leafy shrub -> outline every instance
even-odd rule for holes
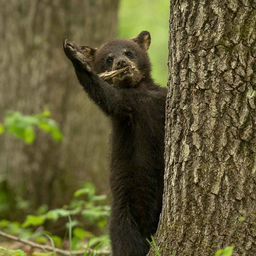
[[[106,204],[106,195],[97,195],[95,188],[91,183],[86,183],[83,187],[74,193],[74,197],[69,204],[61,208],[46,211],[45,206],[38,210],[42,214],[28,215],[23,223],[13,222],[6,220],[0,220],[0,229],[4,230],[8,233],[18,236],[24,239],[31,239],[35,242],[45,244],[49,242],[50,238],[56,247],[63,247],[65,240],[69,240],[71,250],[72,249],[81,249],[86,245],[87,248],[96,249],[109,249],[109,237],[105,233],[107,222],[110,214],[110,206]],[[53,234],[47,230],[47,225],[60,222],[61,226],[64,220],[66,223],[66,230],[69,235],[68,238],[58,236]],[[95,234],[85,228],[85,227],[96,228],[100,234],[101,235]]]
[[[38,131],[42,132],[49,135],[55,142],[59,142],[63,140],[63,135],[59,128],[58,124],[51,118],[51,114],[49,111],[45,111],[39,114],[31,115],[25,115],[19,112],[13,112],[9,111],[5,116],[2,123],[0,123],[0,135],[9,135],[13,137],[17,138],[27,144],[32,144],[35,142]],[[0,215],[4,216],[8,215],[12,211],[16,211],[25,210],[29,205],[30,203],[19,197],[19,195],[14,194],[9,185],[4,175],[0,175]]]
[[[0,135],[4,134],[8,134],[20,139],[27,144],[33,144],[36,138],[36,129],[40,130],[47,134],[49,134],[54,141],[58,142],[62,140],[63,136],[59,128],[57,123],[51,118],[51,113],[48,111],[44,111],[43,113],[34,115],[24,115],[19,112],[10,112],[6,115],[2,124],[0,122]]]
[[[69,249],[80,249],[84,247],[95,249],[109,248],[109,239],[105,232],[108,218],[110,214],[110,207],[106,204],[106,195],[97,195],[94,185],[90,183],[86,183],[83,187],[75,192],[73,198],[69,204],[57,209],[48,210],[48,206],[43,206],[38,209],[37,213],[28,215],[23,223],[7,220],[0,220],[0,229],[5,231],[10,234],[17,236],[23,239],[32,240],[38,243],[43,244],[50,243],[57,247],[66,247],[67,241],[69,242]],[[50,111],[44,111],[43,113],[34,115],[24,115],[19,112],[8,112],[1,124],[0,122],[0,135],[7,134],[15,137],[27,144],[34,144],[38,131],[48,134],[54,141],[58,142],[62,140],[63,136],[56,122],[52,119]],[[19,200],[17,205],[15,195],[11,195],[5,180],[0,180],[0,199],[1,203],[0,210],[2,213],[10,210],[10,202],[14,200],[17,206],[27,208],[24,200]],[[57,225],[65,228],[67,236],[62,236],[54,234],[48,230],[54,230]],[[93,229],[97,233],[92,233]]]

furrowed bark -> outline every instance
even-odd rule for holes
[[[166,143],[165,162],[166,166],[163,210],[158,232],[156,237],[162,255],[214,255],[215,251],[226,246],[235,246],[235,255],[256,255],[256,5],[255,1],[192,0],[185,0],[181,1],[173,0],[171,4],[170,32],[169,81],[170,86],[167,100]]]

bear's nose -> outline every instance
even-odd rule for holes
[[[125,67],[129,65],[128,64],[126,60],[122,59],[121,59],[117,61],[116,66],[117,69],[120,69]]]

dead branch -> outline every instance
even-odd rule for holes
[[[0,231],[0,236],[29,246],[33,248],[35,248],[39,249],[43,251],[47,251],[54,252],[60,255],[69,256],[75,256],[83,255],[86,253],[90,253],[94,255],[103,256],[111,255],[109,251],[97,251],[89,248],[85,250],[77,251],[68,251],[57,248],[51,247],[53,246],[43,245],[39,244],[31,241],[22,239],[18,237],[8,234],[2,231]]]

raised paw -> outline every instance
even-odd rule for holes
[[[63,48],[66,55],[72,62],[73,64],[76,68],[81,68],[86,71],[89,72],[91,72],[92,71],[90,66],[89,65],[86,60],[86,58],[81,49],[77,44],[66,39],[65,39],[63,43]]]
[[[65,53],[67,57],[71,60],[75,59],[77,56],[77,52],[79,51],[79,47],[73,42],[69,41],[70,40],[65,39],[63,43],[63,48]]]

